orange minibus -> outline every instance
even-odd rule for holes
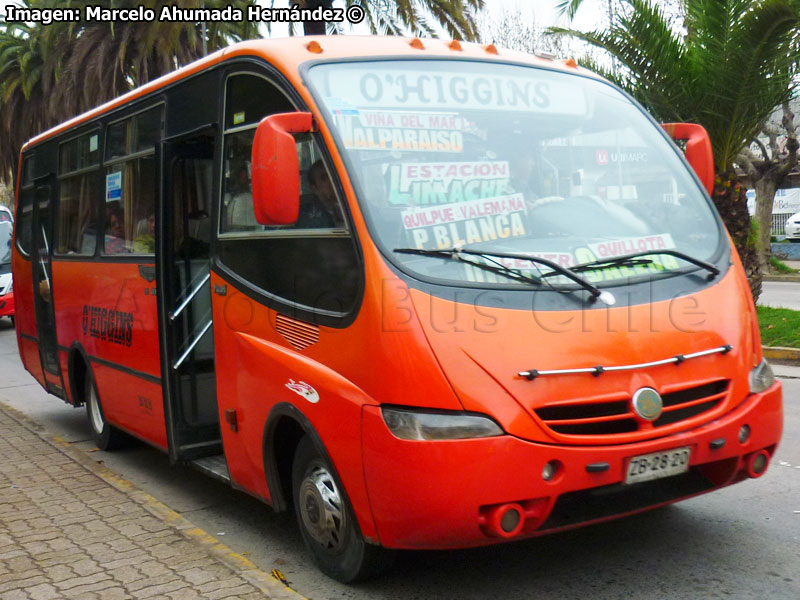
[[[637,513],[764,474],[782,432],[782,392],[762,354],[755,310],[741,262],[708,195],[714,177],[710,143],[702,127],[685,124],[658,125],[638,104],[608,82],[570,62],[455,41],[335,36],[252,41],[231,46],[37,136],[21,150],[13,263],[18,343],[24,365],[46,390],[74,406],[84,405],[97,446],[109,450],[129,434],[282,510],[294,509],[305,542],[324,573],[345,582],[376,572],[392,550],[463,548],[531,537]]]

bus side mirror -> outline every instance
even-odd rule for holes
[[[312,131],[312,113],[296,112],[270,115],[262,120],[257,127],[252,148],[252,167],[251,171],[254,213],[257,222],[263,225],[287,225],[296,223],[299,213],[300,185],[299,164],[295,140],[291,133],[303,133]]]
[[[710,139],[705,129],[700,124],[684,123],[665,123],[661,125],[674,141],[685,140],[686,144],[684,152],[687,160],[693,168],[709,195],[713,195],[714,179],[714,158]]]

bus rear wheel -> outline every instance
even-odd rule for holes
[[[305,543],[312,553],[320,570],[333,579],[345,583],[367,578],[384,570],[391,562],[391,554],[387,550],[365,543],[338,477],[326,458],[316,449],[311,439],[307,436],[300,441],[294,458],[292,475],[294,507],[301,533]]]
[[[94,441],[99,449],[104,450],[111,450],[122,447],[125,441],[125,434],[106,422],[104,415],[91,372],[87,370],[86,379],[86,387],[85,394],[88,420]]]

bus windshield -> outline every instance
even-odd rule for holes
[[[449,284],[528,285],[545,275],[549,284],[572,284],[541,261],[525,260],[525,254],[572,268],[608,259],[612,264],[584,270],[583,277],[597,284],[633,277],[661,276],[690,265],[665,249],[707,261],[718,252],[722,232],[711,206],[672,146],[635,104],[610,85],[590,78],[538,68],[468,61],[414,60],[316,64],[309,71],[309,79],[344,157],[373,237],[386,255],[411,274]],[[424,251],[462,248],[478,251],[469,261],[452,260],[457,254]],[[644,253],[645,259],[613,264],[614,257]],[[476,268],[476,260],[495,266],[491,269]],[[530,277],[506,277],[509,269]]]

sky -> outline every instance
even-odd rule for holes
[[[485,11],[490,15],[499,15],[503,10],[512,11],[519,9],[522,14],[532,14],[535,18],[538,26],[543,27],[558,24],[555,9],[556,0],[485,0]],[[605,0],[586,0],[580,10],[573,25],[580,29],[594,28],[598,23],[605,21]],[[287,35],[287,27],[276,24],[272,29],[272,37],[279,37]],[[5,6],[16,4],[13,0],[0,0],[0,13],[5,13]],[[295,3],[289,0],[275,0],[275,7],[285,7]],[[370,33],[363,25],[352,29],[352,33]],[[258,0],[262,6],[271,6],[270,0]],[[334,6],[344,6],[344,0],[334,0]],[[350,33],[349,28],[345,28],[345,33]],[[560,24],[565,24],[563,17]],[[264,33],[265,37],[269,35],[265,30]]]

